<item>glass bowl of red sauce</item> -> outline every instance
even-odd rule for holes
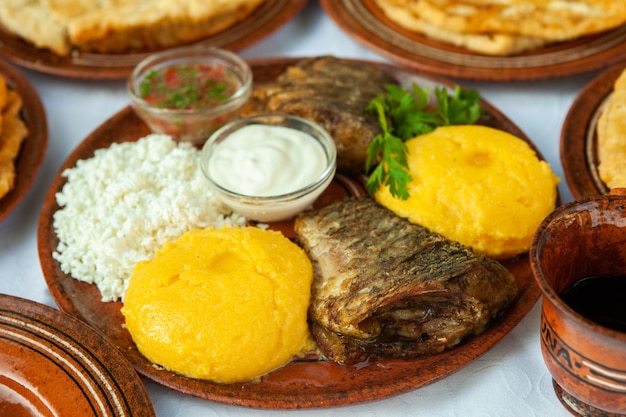
[[[250,96],[252,85],[252,72],[248,64],[236,54],[219,48],[202,46],[193,46],[172,49],[150,55],[135,67],[127,82],[127,90],[131,100],[131,105],[141,119],[155,132],[169,135],[177,140],[201,144],[217,129],[237,117]]]

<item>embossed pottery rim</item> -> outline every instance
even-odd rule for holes
[[[626,415],[626,408],[617,414],[601,409],[602,405],[594,403],[596,397],[585,390],[590,389],[612,392],[617,398],[626,397],[626,367],[622,370],[611,368],[587,356],[592,348],[583,344],[572,346],[559,335],[558,329],[571,341],[572,327],[580,328],[586,333],[582,338],[595,340],[594,336],[610,340],[612,345],[619,345],[620,352],[626,352],[626,333],[603,327],[576,312],[564,302],[545,276],[538,257],[545,242],[544,231],[555,221],[573,224],[579,221],[576,214],[590,210],[604,210],[610,203],[623,202],[622,208],[626,208],[626,196],[623,189],[615,189],[608,195],[592,196],[565,204],[556,208],[551,214],[547,216],[537,230],[530,251],[531,268],[543,296],[541,319],[541,347],[545,362],[552,375],[555,392],[565,408],[575,415],[590,417],[616,417]],[[563,376],[557,372],[560,369],[579,382],[575,382],[562,380]],[[580,392],[570,393],[567,388],[575,385]],[[621,221],[626,226],[626,217],[622,217]],[[556,376],[551,370],[555,368]],[[603,344],[597,341],[596,346]],[[561,318],[562,322],[555,323]]]
[[[60,308],[83,319],[112,339],[140,373],[158,383],[183,393],[222,403],[265,409],[292,409],[317,408],[361,403],[387,398],[425,386],[460,370],[491,348],[519,323],[539,298],[540,292],[532,276],[526,253],[503,263],[518,280],[520,292],[510,309],[482,334],[449,351],[430,357],[412,360],[394,359],[384,360],[364,366],[342,366],[330,361],[306,360],[293,362],[255,382],[239,384],[219,384],[187,378],[156,368],[138,352],[128,333],[122,326],[121,303],[102,303],[96,286],[77,281],[63,273],[51,255],[57,243],[51,221],[52,215],[58,208],[53,195],[66,181],[57,174],[46,196],[39,220],[38,231],[38,250],[43,272],[52,295]],[[150,131],[134,114],[130,108],[125,108],[105,122],[87,137],[72,153],[60,168],[59,172],[74,165],[76,160],[92,156],[95,150],[115,142],[136,140]],[[303,58],[269,58],[250,61],[255,80],[261,83],[271,81],[288,67]],[[452,86],[451,82],[430,76],[426,77],[412,70],[384,63],[354,60],[365,65],[376,65],[389,70],[404,83],[415,81],[420,83]],[[534,150],[534,145],[516,125],[487,102],[482,102],[488,114],[485,122],[511,132],[526,140]],[[363,178],[349,178],[335,176],[336,184],[330,184],[344,194],[353,195],[364,193]],[[290,236],[292,224],[281,222],[271,226]]]
[[[462,48],[435,41],[401,27],[387,18],[374,0],[320,0],[321,4],[333,20],[347,33],[362,44],[394,61],[415,69],[445,76],[476,80],[497,81],[529,80],[562,77],[597,70],[618,62],[626,51],[626,25],[607,32],[549,46],[517,55],[502,57],[477,54]]]
[[[29,404],[38,409],[42,407],[48,412],[72,409],[72,415],[76,417],[151,417],[155,415],[152,404],[143,383],[126,358],[99,333],[77,318],[48,306],[14,296],[0,294],[0,346],[5,347],[0,353],[6,359],[20,363],[20,368],[0,370],[0,387],[8,383],[4,390],[28,400],[32,395],[39,401]],[[79,400],[85,408],[75,408],[79,404],[66,404],[69,397]],[[46,372],[59,372],[60,378],[54,378]],[[30,373],[33,369],[40,372]]]

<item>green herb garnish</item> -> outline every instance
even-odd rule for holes
[[[434,87],[435,104],[431,103],[429,90],[413,83],[412,91],[395,85],[386,85],[386,95],[380,95],[371,101],[365,109],[377,115],[382,132],[374,137],[368,148],[365,170],[368,174],[371,170],[366,186],[370,194],[374,194],[382,185],[387,185],[392,195],[404,199],[409,198],[407,185],[412,179],[408,170],[406,140],[432,131],[440,126],[471,124],[477,121],[482,113],[479,103],[480,97],[477,91],[462,89],[456,85],[451,95],[446,87]]]
[[[141,81],[138,87],[140,96],[147,102],[157,107],[167,109],[204,109],[213,107],[226,100],[234,94],[239,86],[238,80],[235,75],[220,65],[193,63],[195,64],[181,64],[149,71]]]

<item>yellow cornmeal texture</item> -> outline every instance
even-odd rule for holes
[[[410,197],[406,200],[394,198],[386,187],[379,189],[375,197],[379,202],[399,215],[452,239],[472,247],[474,251],[496,259],[510,258],[529,249],[534,232],[546,215],[554,209],[556,200],[558,179],[552,172],[548,163],[539,160],[534,152],[526,142],[506,132],[491,128],[473,125],[441,127],[432,132],[407,141],[409,168],[412,178],[409,188]]]
[[[167,369],[189,377],[227,383],[252,380],[277,368],[314,347],[307,325],[307,315],[313,271],[311,263],[304,251],[278,232],[250,227],[238,228],[205,229],[188,232],[176,241],[165,245],[152,260],[138,263],[130,280],[122,309],[127,328],[140,352],[151,361]]]

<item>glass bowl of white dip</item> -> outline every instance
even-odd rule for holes
[[[319,125],[299,117],[275,113],[256,115],[234,120],[214,132],[202,148],[202,170],[214,195],[236,212],[250,220],[262,222],[274,222],[291,218],[309,207],[330,184],[336,171],[336,146],[331,136]]]

